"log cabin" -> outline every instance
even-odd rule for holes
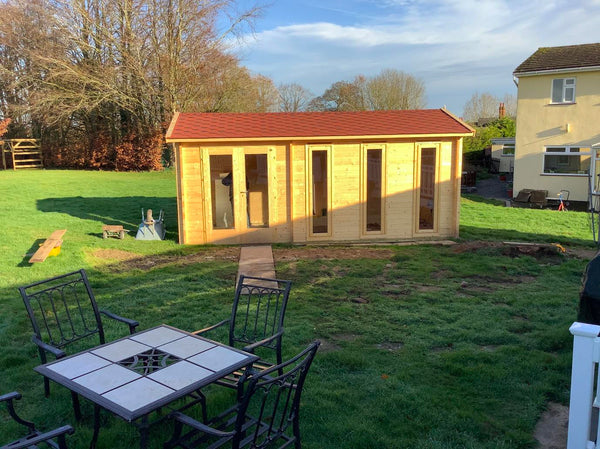
[[[421,110],[271,113],[175,113],[166,135],[166,141],[174,145],[177,185],[179,240],[182,244],[332,243],[413,241],[457,237],[459,232],[460,192],[463,137],[474,135],[473,129],[444,109]]]

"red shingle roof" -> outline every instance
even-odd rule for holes
[[[174,116],[166,136],[169,141],[194,140],[227,139],[296,138],[374,136],[428,135],[451,134],[472,134],[472,128],[442,109],[420,110],[333,112],[260,113],[179,113]]]
[[[514,74],[523,74],[531,72],[576,68],[592,67],[596,67],[600,66],[600,43],[588,44],[566,46],[554,47],[541,47],[515,69]]]

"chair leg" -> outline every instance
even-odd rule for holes
[[[294,445],[295,443],[295,449],[301,449],[300,429],[298,416],[297,413],[293,420],[293,434],[295,438]]]
[[[76,420],[79,421],[81,420],[81,411],[80,406],[79,397],[76,392],[71,392],[73,407]]]
[[[175,446],[181,435],[183,428],[183,424],[179,420],[175,420],[173,434],[171,438],[163,444],[163,449],[169,449],[175,447]]]

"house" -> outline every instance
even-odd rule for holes
[[[181,244],[206,244],[365,242],[419,240],[457,236],[459,229],[459,211],[462,147],[462,139],[473,134],[473,129],[443,109],[429,110],[269,113],[176,113],[166,134],[166,142],[174,144],[176,162],[179,236]]]
[[[508,137],[506,138],[495,138],[491,139],[491,147],[490,154],[492,162],[498,166],[497,172],[501,173],[513,173],[514,165],[515,143],[515,137]]]
[[[548,198],[557,198],[560,191],[567,190],[571,201],[588,201],[591,147],[600,140],[600,43],[540,48],[515,69],[513,74],[518,83],[515,159],[514,166],[514,193],[525,189],[548,190]]]

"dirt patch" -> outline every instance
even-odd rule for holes
[[[112,249],[98,249],[93,252],[91,256],[113,262],[116,261],[115,265],[110,268],[116,272],[123,272],[135,269],[145,270],[166,265],[176,264],[180,266],[217,260],[226,261],[238,261],[240,251],[239,247],[215,247],[188,254],[162,254],[147,256],[143,256],[138,254],[120,250]]]
[[[549,403],[548,407],[537,424],[534,433],[534,437],[540,444],[540,449],[566,449],[568,424],[568,415],[569,411],[568,407],[555,403]]]
[[[130,260],[142,257],[142,256],[136,253],[115,249],[97,249],[92,254],[93,256],[99,259],[114,261],[123,261]]]
[[[275,262],[284,262],[302,260],[349,260],[366,258],[367,259],[389,259],[394,256],[395,252],[389,249],[365,247],[332,247],[325,246],[321,247],[282,248],[273,248],[273,254]]]
[[[476,252],[482,250],[496,249],[501,254],[510,257],[519,257],[527,255],[537,259],[552,260],[559,260],[566,252],[565,248],[557,244],[540,244],[512,242],[499,242],[477,241],[471,241],[454,246],[452,250],[457,254],[469,252]]]

